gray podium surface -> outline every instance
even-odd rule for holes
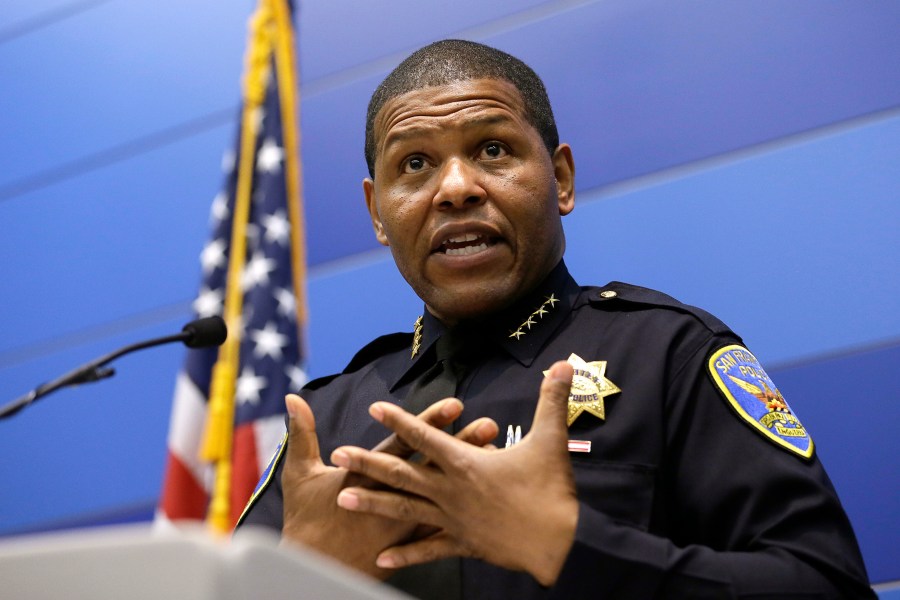
[[[341,600],[403,600],[409,597],[319,555],[300,549],[279,549],[277,537],[262,531],[249,531],[231,540],[216,541],[203,532],[154,532],[148,527],[125,527],[12,538],[0,542],[0,599],[124,599],[135,600],[173,598],[188,600],[303,599]]]

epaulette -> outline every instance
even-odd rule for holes
[[[387,354],[411,347],[413,335],[412,333],[393,333],[385,335],[379,337],[369,343],[357,352],[345,368],[343,372],[345,374],[353,372],[370,363],[376,359]]]
[[[692,315],[696,318],[714,334],[733,333],[729,327],[716,317],[704,310],[681,302],[664,293],[651,289],[625,283],[613,281],[602,287],[596,287],[586,288],[591,305],[601,309],[605,308],[612,309],[620,308],[623,304],[644,305],[665,308]]]
[[[383,355],[398,351],[411,346],[412,338],[412,333],[394,333],[378,337],[358,351],[341,373],[336,373],[311,380],[304,385],[304,389],[315,390],[327,384],[340,375],[354,372]]]

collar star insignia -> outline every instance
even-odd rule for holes
[[[560,300],[555,298],[555,295],[551,294],[551,296],[544,301],[516,330],[512,331],[509,337],[518,340],[527,333],[525,329],[531,330],[532,326],[537,325],[544,315],[549,314],[548,310],[545,310],[549,303],[550,309]],[[538,321],[535,320],[536,317]]]
[[[420,315],[417,319],[414,324],[414,336],[411,354],[410,359],[415,358],[419,351],[421,346],[423,323],[423,316]]]
[[[597,361],[587,362],[573,352],[567,361],[574,368],[574,372],[568,402],[567,426],[571,426],[578,416],[585,412],[592,414],[601,420],[605,420],[605,410],[604,397],[622,392],[620,388],[605,376],[607,361]],[[545,377],[550,371],[544,371]]]

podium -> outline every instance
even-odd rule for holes
[[[279,547],[277,536],[267,531],[247,531],[229,540],[215,540],[203,531],[179,532],[155,532],[148,526],[128,526],[49,535],[45,534],[0,540],[0,594],[3,598],[36,600],[70,598],[150,600],[176,598],[183,600],[245,600],[261,598],[305,600],[406,600],[410,597],[315,553],[301,549]]]

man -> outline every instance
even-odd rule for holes
[[[570,147],[560,143],[545,89],[532,70],[511,56],[479,44],[449,40],[423,48],[402,62],[374,92],[367,116],[365,197],[378,241],[390,247],[400,272],[426,305],[413,334],[383,336],[359,352],[342,374],[309,383],[300,396],[288,396],[289,442],[278,454],[240,522],[279,528],[286,543],[301,543],[422,597],[493,598],[873,598],[850,525],[815,454],[811,439],[755,358],[736,335],[714,317],[653,291],[615,282],[602,288],[580,288],[565,271],[562,218],[574,208],[574,163]],[[507,432],[507,448],[496,449],[490,443],[499,430]],[[366,451],[392,431],[394,435],[373,450]],[[324,466],[320,452],[336,466]]]

